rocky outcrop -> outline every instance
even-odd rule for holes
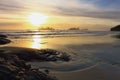
[[[120,25],[118,25],[112,28],[111,27],[111,31],[120,31]]]
[[[18,59],[20,58],[15,55],[8,54],[2,53],[5,51],[0,51],[0,80],[57,80],[56,78],[51,76],[48,74],[44,72],[39,71],[39,69],[35,69],[31,68],[31,65],[27,64],[24,60]]]
[[[16,50],[9,52],[3,52],[5,53],[15,55],[19,57],[21,59],[27,61],[69,61],[70,59],[70,55],[66,54],[68,53],[58,51],[56,50],[48,49],[36,50],[24,49],[20,51],[14,51]]]
[[[6,40],[7,36],[6,35],[0,34],[0,45],[2,45],[7,44],[11,42],[11,40],[7,39]]]

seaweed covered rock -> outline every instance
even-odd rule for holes
[[[43,50],[39,50],[37,53],[41,56],[38,56],[41,58],[39,59],[44,58],[44,60],[51,61],[59,61],[57,60],[64,61],[69,61],[70,59],[70,55],[66,54],[68,53],[57,51],[58,50],[48,49],[41,49]]]
[[[40,71],[37,69],[32,69],[31,66],[24,61],[20,59],[15,55],[8,54],[2,53],[2,50],[0,53],[0,80],[58,80],[54,77],[51,77],[50,75]]]

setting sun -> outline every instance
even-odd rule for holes
[[[37,26],[38,26],[46,22],[48,17],[48,16],[45,15],[40,13],[30,13],[28,16],[28,20],[32,25]]]

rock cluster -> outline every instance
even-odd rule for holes
[[[22,60],[18,57],[15,55],[8,54],[2,53],[5,51],[0,51],[0,80],[58,80],[54,77],[52,77],[48,74],[44,72],[42,72],[37,69],[33,69],[32,70],[31,65],[27,64],[24,60]]]
[[[21,59],[25,61],[69,61],[70,59],[70,55],[66,54],[68,53],[58,51],[56,50],[48,49],[34,50],[28,50],[30,49],[26,50],[28,49],[24,49],[19,52],[17,51],[8,52],[8,54],[11,54],[16,55]]]

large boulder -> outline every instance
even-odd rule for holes
[[[120,31],[120,25],[118,25],[112,28],[111,27],[111,31]]]

